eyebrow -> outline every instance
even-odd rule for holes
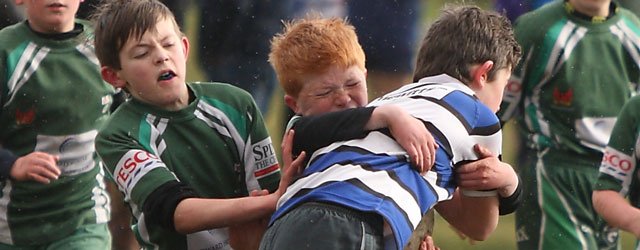
[[[132,49],[138,48],[141,47],[147,47],[151,46],[150,44],[142,41],[142,39],[138,40],[138,43],[133,46],[132,45]],[[171,38],[173,36],[171,35],[170,34],[165,36],[158,40],[161,42],[163,42]]]

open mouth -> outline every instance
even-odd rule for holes
[[[161,81],[169,80],[175,77],[177,75],[171,71],[167,71],[163,73],[159,76],[158,80]]]
[[[54,3],[47,5],[47,7],[51,7],[56,8],[65,7],[63,4],[59,3]]]

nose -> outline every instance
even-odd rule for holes
[[[341,107],[345,107],[351,101],[351,97],[349,94],[349,92],[342,88],[338,88],[334,93],[334,102],[336,106]]]
[[[169,60],[169,56],[165,53],[160,53],[158,56],[157,60],[155,61],[159,64],[163,63]]]

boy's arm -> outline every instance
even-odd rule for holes
[[[458,183],[458,187],[467,190],[492,190],[496,189],[499,197],[499,214],[504,215],[509,214],[515,211],[519,205],[522,192],[518,175],[512,167],[507,163],[501,162],[499,158],[493,155],[491,151],[479,145],[475,145],[474,149],[478,154],[481,159],[465,164],[456,168],[456,174]]]
[[[436,211],[450,224],[465,235],[474,240],[480,241],[484,240],[494,231],[497,226],[498,220],[498,201],[497,197],[468,197],[464,195],[457,188],[452,199],[438,203],[435,207]]]
[[[14,155],[11,151],[1,148],[0,149],[0,181],[10,178],[17,181],[34,181],[46,184],[53,180],[57,179],[61,172],[57,165],[58,156],[51,155],[43,152],[33,152],[21,157]]]
[[[293,143],[293,151],[294,155],[302,151],[313,152],[334,142],[362,138],[367,135],[368,131],[365,127],[371,117],[375,107],[364,107],[360,108],[356,108],[316,115],[301,117],[295,121],[292,127],[295,131],[295,135]]]
[[[459,183],[459,187],[470,190],[479,190],[498,189],[498,197],[493,196],[489,197],[469,197],[464,195],[458,188],[454,194],[452,200],[441,202],[435,206],[436,210],[453,226],[464,234],[475,240],[484,240],[490,233],[494,231],[498,221],[498,216],[511,213],[515,211],[519,204],[522,192],[518,176],[510,165],[502,162],[487,149],[476,144],[474,148],[480,159],[458,167],[456,171]]]
[[[294,153],[300,151],[313,152],[318,149],[334,142],[362,138],[370,131],[379,129],[388,128],[398,143],[406,150],[417,169],[421,172],[425,172],[434,164],[437,145],[434,138],[421,121],[413,117],[403,109],[394,105],[383,105],[385,106],[357,108],[298,118],[293,125],[296,131],[296,136],[294,140]]]
[[[611,190],[594,190],[592,197],[594,209],[605,219],[610,226],[622,229],[623,230],[632,233],[635,237],[640,239],[640,209],[634,207],[623,197],[618,192]]]
[[[601,162],[598,178],[594,185],[594,191],[592,195],[592,200],[593,206],[597,213],[601,215],[609,225],[620,228],[633,234],[640,239],[640,210],[629,203],[626,198],[631,190],[637,190],[638,184],[635,180],[638,175],[638,132],[640,128],[640,97],[636,96],[626,102],[626,103],[619,113]]]
[[[290,153],[293,139],[293,133],[289,132],[284,136],[282,149],[283,155],[283,169],[284,173],[281,179],[278,189],[273,193],[261,196],[255,196],[227,199],[216,199],[188,198],[181,201],[177,206],[173,215],[173,223],[175,226],[175,231],[182,234],[186,234],[207,229],[231,226],[248,222],[269,216],[275,211],[277,201],[297,174],[305,159],[305,152],[303,152],[293,161]]]
[[[111,219],[108,224],[110,232],[112,236],[112,249],[121,249],[126,250],[141,249],[130,226],[132,216],[130,211],[124,202],[124,198],[118,189],[113,181],[106,177],[105,179],[107,190],[111,199]]]

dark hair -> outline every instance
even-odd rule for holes
[[[497,70],[509,67],[515,67],[521,58],[521,49],[515,38],[510,21],[504,16],[492,11],[486,11],[474,6],[447,6],[442,12],[441,16],[430,26],[419,50],[414,77],[415,82],[422,78],[445,73],[468,84],[471,80],[469,73],[469,67],[490,60],[494,62],[494,67],[490,70],[488,76],[492,80]]]
[[[95,28],[95,47],[96,55],[102,66],[108,66],[117,69],[121,68],[119,57],[120,51],[129,38],[141,39],[144,33],[154,28],[157,23],[165,19],[170,19],[173,23],[177,33],[182,34],[173,14],[165,5],[156,0],[103,0],[91,17]]]

